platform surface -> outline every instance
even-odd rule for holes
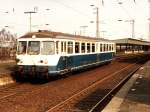
[[[8,60],[6,61],[0,60],[0,86],[6,85],[12,83],[14,83],[14,80],[12,76],[11,77],[11,73],[13,72],[13,69],[15,65],[16,64],[14,60]]]
[[[150,60],[142,66],[129,80],[121,89],[113,98],[108,105],[104,108],[102,112],[150,112]]]

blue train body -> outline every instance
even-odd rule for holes
[[[25,76],[47,76],[45,77],[61,75],[70,72],[95,66],[96,66],[102,63],[109,62],[112,60],[115,52],[114,45],[114,43],[105,40],[101,41],[101,39],[95,39],[87,37],[78,36],[78,39],[76,36],[63,34],[64,33],[39,32],[41,33],[34,33],[28,34],[18,39],[17,56],[18,61],[17,65],[18,67],[17,71],[20,75]],[[30,47],[33,47],[32,50],[30,50]]]

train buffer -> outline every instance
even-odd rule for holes
[[[140,68],[128,81],[121,89],[112,99],[109,103],[103,110],[102,112],[150,112],[150,60]]]

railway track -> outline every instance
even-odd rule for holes
[[[110,97],[114,91],[115,90],[128,78],[130,77],[132,73],[136,71],[140,66],[135,64],[131,64],[120,70],[98,81],[94,83],[90,86],[86,88],[78,93],[72,96],[66,100],[60,103],[46,111],[47,112],[79,112],[85,112],[89,111],[90,112],[97,112],[97,107],[98,109],[99,105],[103,105],[103,102],[107,100],[106,99],[110,98]],[[109,80],[115,77],[119,77],[122,73],[122,72],[126,72],[126,75],[129,71],[129,76],[128,74],[124,79],[124,77],[120,79],[122,80],[117,82],[119,83],[114,88],[107,90],[102,91],[101,85],[108,80]]]
[[[103,99],[106,94],[115,86],[112,85],[116,85],[119,84],[120,80],[123,80],[126,75],[132,72],[138,68],[141,64],[142,63],[134,63],[132,62],[128,63],[122,62],[124,61],[118,62],[115,61],[108,65],[107,65],[88,71],[84,72],[64,78],[40,85],[28,84],[19,85],[15,87],[0,90],[2,94],[0,96],[0,111],[11,112],[12,110],[15,111],[19,111],[28,112],[26,111],[35,112],[46,112],[44,111],[51,112],[59,111],[62,112],[73,112],[77,111],[80,112],[85,112],[89,111],[102,99]],[[127,70],[125,70],[129,68],[131,69]],[[125,71],[120,71],[120,70],[124,70]],[[125,75],[120,75],[123,74]]]

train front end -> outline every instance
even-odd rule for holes
[[[44,78],[48,78],[49,76],[49,71],[55,71],[57,63],[58,63],[59,57],[58,55],[55,55],[55,42],[52,40],[49,39],[33,38],[34,37],[26,39],[27,38],[22,38],[18,39],[17,50],[16,58],[17,64],[16,72],[19,76],[24,77],[31,77]]]

